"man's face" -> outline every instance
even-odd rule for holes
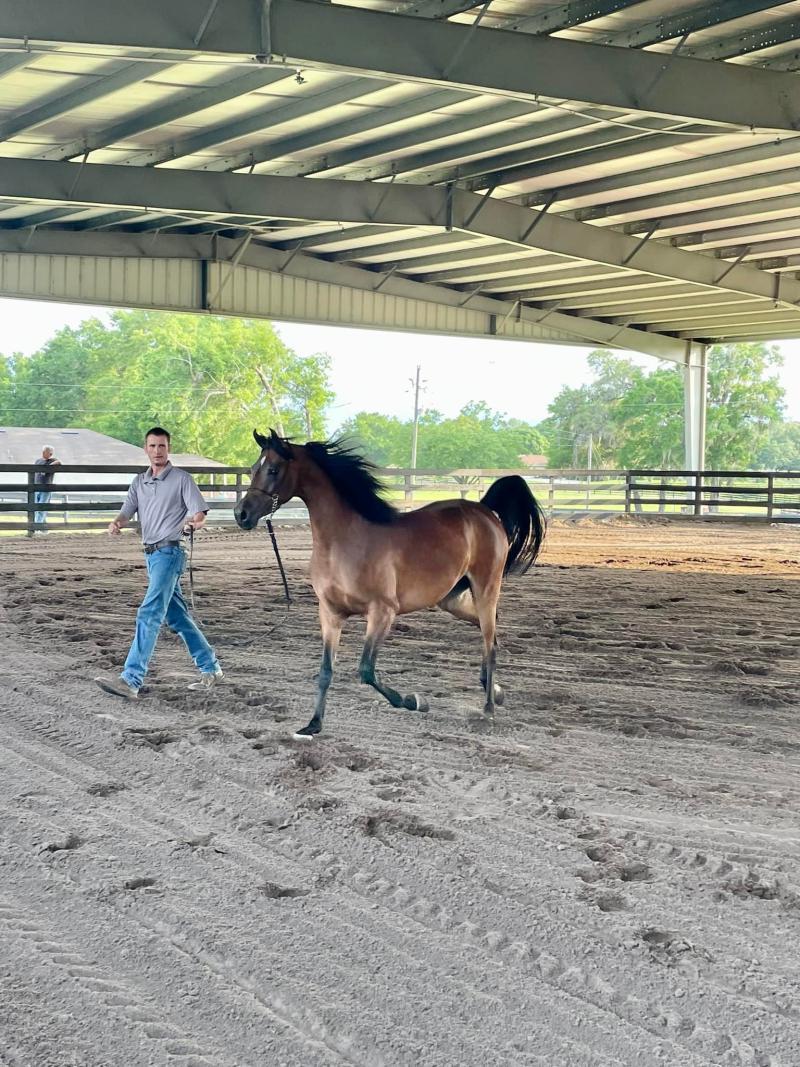
[[[53,450],[50,448],[45,448],[42,453],[44,459],[50,459],[53,455]]]
[[[166,437],[158,435],[148,435],[145,442],[145,450],[153,468],[163,467],[168,462],[169,448],[169,443]]]

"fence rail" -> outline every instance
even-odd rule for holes
[[[461,469],[452,471],[390,468],[379,471],[391,501],[403,509],[450,496],[478,500],[497,477],[513,473],[523,476],[548,515],[657,514],[665,517],[730,518],[778,522],[800,522],[800,472],[633,470],[538,470]],[[142,466],[59,465],[52,487],[35,486],[34,478],[42,466],[14,464],[0,466],[0,533],[35,533],[54,528],[77,530],[101,530],[119,510],[133,476],[142,470]],[[209,504],[209,524],[222,525],[233,522],[233,510],[249,485],[249,467],[187,466]],[[279,513],[283,522],[308,521],[303,502],[293,499]],[[35,493],[43,488],[52,494],[48,503],[36,503]],[[49,522],[36,523],[36,512],[44,513]]]

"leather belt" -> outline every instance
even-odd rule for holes
[[[165,539],[151,544],[146,544],[143,546],[145,554],[151,554],[159,549],[166,547],[179,547],[183,543],[179,540],[169,540]]]

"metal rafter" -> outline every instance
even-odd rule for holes
[[[365,180],[412,172],[425,164],[427,152],[397,157],[395,153],[419,145],[420,135],[418,129],[383,137],[366,143],[328,152],[322,157],[296,164],[293,168],[294,173],[304,175],[323,171],[332,176],[335,171],[342,170],[362,161],[382,156],[390,157],[387,161],[358,174]],[[499,102],[481,111],[449,118],[443,117],[441,121],[426,127],[424,136],[427,143],[478,129],[485,130],[495,124],[538,113],[541,109],[532,104],[514,101]],[[486,134],[475,142],[462,142],[432,150],[444,159],[464,158],[476,152],[490,152],[499,143],[503,145],[521,142],[521,126],[517,125],[514,129],[497,134]],[[212,169],[239,169],[247,165],[245,154],[240,154],[212,163]],[[391,122],[393,109],[385,109],[389,114],[384,121],[383,112],[373,116],[371,126],[361,128],[381,130],[385,122]],[[538,123],[534,126],[537,137],[548,135],[549,123]],[[562,119],[552,132],[573,127]],[[265,160],[276,156],[271,146],[266,146]],[[345,137],[349,128],[345,126]]]
[[[695,47],[688,46],[684,50],[685,54],[704,60],[722,60],[754,52],[796,40],[800,35],[800,19],[795,18],[781,21],[747,33],[734,34],[712,42],[704,43]]]
[[[642,248],[636,238],[550,214],[546,215],[531,237],[535,244],[528,246],[520,239],[532,218],[527,210],[492,199],[486,201],[479,215],[467,226],[465,221],[481,200],[473,194],[438,188],[396,185],[389,188],[371,183],[198,173],[89,164],[80,168],[77,164],[24,159],[6,159],[0,171],[0,196],[13,199],[25,196],[56,206],[70,203],[126,209],[144,205],[159,213],[237,215],[263,221],[265,203],[276,218],[350,222],[362,225],[437,226],[460,229],[521,247],[530,247],[581,260],[590,255],[593,262],[618,269],[636,253],[636,270],[704,285],[722,285],[718,261],[651,241]],[[741,263],[726,272],[724,289],[769,298],[775,279]],[[786,278],[782,299],[800,301],[800,282]]]
[[[710,64],[673,55],[665,69],[663,55],[551,37],[539,37],[402,16],[338,4],[321,4],[305,0],[285,0],[269,9],[269,43],[273,54],[289,64],[443,85],[527,99],[541,95],[690,118],[771,129],[796,129],[800,123],[800,87],[793,75],[732,64]],[[39,0],[33,5],[0,0],[0,35],[9,39],[184,51],[192,48],[197,28],[196,0],[140,0],[136,5],[109,5],[106,0]],[[264,45],[261,11],[249,0],[227,0],[226,19],[214,18],[203,39],[203,50],[236,59],[260,54]]]
[[[464,101],[469,98],[467,93],[445,90],[424,92],[419,96],[401,103],[375,111],[369,110],[353,118],[349,118],[305,132],[286,135],[255,146],[248,151],[212,164],[211,170],[223,169],[228,170],[241,169],[249,165],[255,165],[351,137],[357,134],[375,130]],[[373,83],[373,90],[383,86]]]
[[[800,137],[793,136],[755,146],[702,156],[673,163],[665,163],[633,169],[625,169],[606,177],[559,186],[560,203],[595,199],[601,200],[605,194],[686,177],[693,178],[718,171],[729,172],[741,166],[756,165],[765,169],[767,164],[773,163],[771,181],[781,181],[773,176],[776,171],[791,170],[797,167],[800,156]],[[543,203],[548,197],[548,188],[514,198],[515,202],[528,206]],[[695,187],[685,183],[679,193],[694,192]],[[703,184],[697,187],[698,196],[702,196]],[[752,175],[753,183],[757,182],[762,175]],[[664,198],[671,193],[663,193]]]
[[[204,236],[162,236],[154,243],[150,237],[124,234],[66,233],[48,230],[35,232],[32,237],[18,231],[0,231],[0,252],[54,255],[117,256],[204,260],[232,260],[242,241]],[[252,241],[242,256],[240,266],[249,266],[292,277],[314,280],[349,288],[374,292],[376,276],[374,271],[348,266],[335,266],[317,258],[299,253],[287,264],[286,253]],[[593,344],[621,346],[680,363],[683,359],[684,346],[671,338],[633,328],[627,329],[597,321],[548,312],[548,325],[565,333],[564,340]],[[387,279],[380,291],[385,294],[457,308],[463,303],[463,293],[451,289],[423,284],[394,275]],[[505,316],[512,305],[493,297],[477,294],[470,302],[470,310],[482,312],[497,322]],[[520,321],[536,324],[542,312],[520,308]]]
[[[425,144],[434,146],[422,148],[412,155],[402,155],[359,171],[359,177],[365,180],[374,180],[402,174],[412,176],[406,180],[421,184],[433,184],[437,182],[461,179],[462,162],[477,158],[489,157],[500,149],[519,145],[527,142],[538,147],[543,139],[556,138],[595,124],[590,116],[602,114],[599,109],[587,109],[586,117],[575,118],[563,116],[531,123],[530,127],[524,129],[521,124],[495,133],[487,132],[470,140],[440,144],[436,143],[462,131],[475,129],[476,122],[481,124],[483,111],[443,124],[442,129],[433,129],[427,134]],[[391,139],[328,155],[331,169],[339,169],[352,163],[360,152],[363,159],[376,155],[378,150],[390,156],[416,143],[412,134],[400,134],[394,147]],[[487,127],[493,122],[508,120],[492,117],[511,107],[525,107],[525,113],[532,114],[533,105],[507,102],[487,109],[488,116]]]
[[[269,68],[265,70],[254,70],[234,77],[221,84],[194,91],[178,100],[136,113],[111,126],[87,134],[84,138],[58,145],[41,153],[41,158],[65,160],[125,141],[145,131],[159,127],[270,85],[291,76],[291,72],[281,68]]]
[[[550,7],[533,15],[521,17],[507,23],[505,28],[524,31],[529,34],[550,34],[595,20],[635,6],[643,0],[574,0],[568,3]]]
[[[719,0],[712,4],[703,4],[675,15],[665,16],[637,26],[627,32],[614,31],[607,39],[616,47],[639,48],[669,40],[679,39],[703,30],[734,21],[739,18],[775,7],[775,0]]]
[[[384,87],[382,82],[373,78],[345,79],[331,88],[316,94],[307,94],[286,104],[275,106],[274,102],[240,119],[220,124],[210,129],[202,130],[151,150],[133,154],[126,159],[126,164],[153,166],[200,153],[221,144],[262,131],[270,127],[296,120],[318,111],[360,98]],[[248,162],[255,163],[255,156],[251,159],[247,153]]]
[[[168,53],[162,53],[151,58],[163,60],[161,65],[150,62],[140,62],[128,63],[116,72],[92,77],[91,82],[69,92],[59,94],[41,104],[13,116],[0,123],[0,141],[5,141],[55,118],[144,80],[158,71],[175,64],[175,57]]]

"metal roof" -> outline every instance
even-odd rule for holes
[[[364,0],[355,4],[286,0],[72,0],[37,0],[34,5],[0,0],[0,253],[191,259],[265,271],[274,277],[317,281],[491,316],[491,333],[511,335],[513,325],[548,326],[556,338],[669,354],[685,341],[738,341],[800,336],[800,2],[661,0],[482,0]],[[213,310],[226,276],[222,270],[203,294],[202,307]]]

